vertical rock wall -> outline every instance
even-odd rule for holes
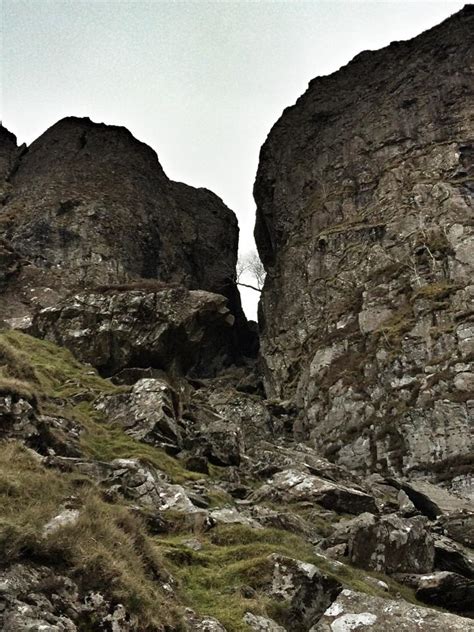
[[[471,6],[411,41],[395,42],[383,50],[362,53],[335,74],[315,79],[294,106],[286,109],[263,146],[255,187],[257,206],[256,235],[259,251],[268,272],[261,305],[262,351],[269,394],[294,399],[303,411],[297,426],[299,436],[309,437],[327,455],[351,468],[437,477],[440,471],[456,485],[468,485],[473,453],[472,430],[474,411],[474,287],[473,283],[474,239],[473,193],[474,187],[474,14]]]

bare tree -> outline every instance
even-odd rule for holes
[[[262,290],[266,274],[263,264],[255,250],[239,258],[237,265],[236,276],[236,281],[238,285],[252,289],[261,293]]]

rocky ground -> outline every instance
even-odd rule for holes
[[[473,510],[466,500],[430,483],[373,474],[364,478],[325,459],[312,447],[295,441],[291,430],[297,414],[289,402],[265,399],[253,360],[222,370],[214,377],[141,366],[124,360],[111,378],[102,378],[92,365],[79,362],[67,349],[11,329],[0,335],[0,490],[2,513],[0,520],[0,627],[7,632],[42,630],[102,630],[303,631],[367,629],[380,630],[471,630],[474,598]],[[84,348],[79,336],[68,338],[56,319],[55,336],[64,335],[63,342],[91,359],[91,339],[97,343],[97,365],[110,367],[115,345],[104,345],[98,331],[106,329],[106,320],[97,326],[91,318]],[[118,294],[132,306],[145,298],[142,291]],[[162,311],[172,305],[161,292],[152,297]],[[188,321],[185,331],[196,336],[196,322]],[[51,309],[37,316],[49,323]],[[117,331],[125,324],[115,321]]]
[[[18,147],[15,136],[0,126],[0,445],[0,630],[7,632],[229,632],[474,631],[474,519],[470,433],[472,426],[472,127],[472,9],[467,8],[442,25],[410,42],[360,56],[340,72],[312,83],[307,94],[277,124],[264,147],[256,186],[258,243],[268,274],[261,307],[262,352],[253,326],[244,319],[235,282],[238,229],[234,214],[211,192],[168,181],[153,151],[124,130],[77,118],[60,121],[29,147]]]

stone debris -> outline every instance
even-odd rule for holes
[[[376,632],[444,632],[448,630],[452,632],[467,632],[474,629],[474,623],[468,619],[434,610],[413,605],[403,601],[395,601],[372,596],[344,589],[337,598],[325,612],[323,616],[317,624],[311,628],[310,632],[346,632],[372,630]]]

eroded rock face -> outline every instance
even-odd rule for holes
[[[234,281],[238,242],[238,227],[235,215],[214,193],[202,188],[198,189],[168,180],[153,149],[136,139],[125,128],[93,123],[88,118],[68,117],[53,125],[26,150],[17,148],[15,136],[4,128],[0,127],[0,184],[9,192],[0,211],[0,224],[2,236],[24,262],[11,289],[0,301],[0,311],[11,318],[19,318],[39,307],[49,306],[68,290],[128,283],[143,279],[154,279],[225,295],[241,329],[247,332],[239,295]]]
[[[150,367],[182,373],[191,372],[200,375],[212,375],[235,358],[233,319],[224,296],[202,291],[188,291],[183,288],[164,288],[159,291],[130,290],[104,293],[93,292],[77,294],[37,313],[32,324],[31,333],[64,346],[71,350],[77,358],[93,365],[104,374],[110,375],[128,367]]]
[[[57,122],[30,146],[12,178],[12,192],[3,213],[9,216],[6,232],[14,247],[31,260],[47,267],[61,266],[62,276],[71,277],[70,285],[120,283],[132,278],[157,278],[211,291],[222,291],[234,269],[238,230],[234,214],[212,192],[172,182],[168,179],[160,165],[156,154],[151,148],[135,139],[125,128],[96,124],[87,119],[70,117]]]
[[[17,148],[17,137],[0,124],[0,199],[3,204],[7,199],[8,193],[10,186],[9,180],[14,174],[15,168],[17,164],[17,160],[23,148]]]
[[[317,447],[336,461],[358,471],[411,472],[436,479],[438,470],[466,487],[473,444],[469,428],[474,414],[472,390],[474,329],[472,324],[474,247],[472,219],[474,182],[472,128],[474,41],[474,11],[468,7],[444,23],[408,42],[397,42],[380,51],[360,53],[351,63],[332,75],[315,79],[294,106],[286,109],[262,148],[255,188],[257,207],[256,239],[268,273],[261,305],[263,332],[262,342],[268,394],[294,400],[304,412],[299,423]]]

